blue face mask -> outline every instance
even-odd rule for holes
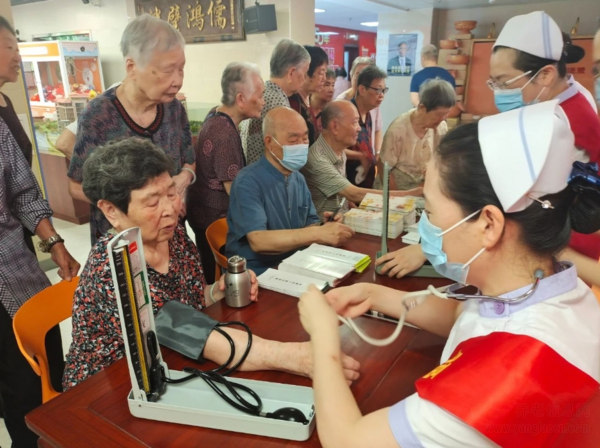
[[[500,112],[505,112],[523,107],[525,106],[540,103],[539,98],[545,89],[545,87],[541,90],[537,97],[532,101],[528,103],[524,102],[522,91],[537,75],[537,72],[522,88],[510,89],[504,89],[494,90],[494,100],[496,106]]]
[[[279,161],[282,166],[291,171],[299,171],[306,164],[308,155],[309,147],[308,143],[304,143],[293,145],[281,145],[274,137],[273,140],[283,148],[283,159],[280,159],[275,156],[271,150],[271,154]]]
[[[419,223],[419,233],[421,237],[421,244],[423,252],[428,260],[439,274],[456,282],[466,285],[469,267],[485,250],[485,248],[481,249],[473,258],[466,263],[462,263],[448,262],[447,255],[442,249],[443,241],[443,235],[449,232],[462,224],[480,212],[478,210],[444,231],[429,222],[426,212],[422,213]]]

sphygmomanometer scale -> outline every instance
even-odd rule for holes
[[[109,256],[132,387],[127,399],[130,411],[136,417],[147,419],[299,441],[308,440],[315,427],[313,388],[235,378],[236,382],[253,389],[262,399],[264,411],[271,412],[283,407],[295,407],[308,416],[309,423],[305,424],[250,415],[233,408],[223,400],[200,378],[194,378],[184,383],[167,385],[166,390],[154,401],[149,401],[152,396],[151,360],[146,337],[150,331],[156,333],[141,235],[138,228],[132,228],[121,233],[113,238],[108,246]],[[169,370],[158,348],[158,362],[164,367],[167,378],[178,379],[189,375],[185,372]],[[253,400],[249,393],[239,392],[246,400]]]

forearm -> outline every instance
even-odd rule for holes
[[[253,335],[251,348],[247,358],[238,369],[242,371],[275,370],[307,376],[307,372],[299,367],[304,364],[298,361],[305,356],[306,351],[302,343],[285,343],[264,339]],[[204,357],[220,365],[226,362],[230,354],[230,345],[224,336],[213,330],[208,339],[204,351]],[[236,355],[230,365],[236,364],[246,351],[248,340],[247,332],[232,328],[222,328],[234,341]]]
[[[87,202],[87,203],[91,203],[91,202],[87,197],[83,191],[83,189],[82,184],[72,179],[69,179],[69,193],[73,199],[75,199]]]
[[[303,247],[308,246],[319,241],[318,236],[319,227],[311,226],[301,229],[285,230],[256,231],[248,235],[248,240],[253,251],[257,253],[268,254],[281,254]]]
[[[45,218],[40,221],[35,229],[35,234],[42,240],[47,239],[57,234],[57,232],[54,228],[49,218]]]
[[[377,155],[378,155],[381,150],[382,143],[383,139],[383,133],[381,130],[375,132],[375,148],[374,148]]]
[[[350,149],[345,149],[344,151],[346,155],[348,160],[356,160],[361,161],[363,157],[362,152]]]
[[[438,335],[447,337],[455,323],[461,310],[460,303],[454,300],[444,299],[439,298],[432,295],[427,295],[425,301],[406,313],[406,322],[425,330]],[[369,285],[369,297],[372,298],[371,305],[371,309],[375,310],[395,318],[399,318],[404,309],[403,298],[407,292],[396,290],[378,285]]]
[[[313,354],[313,363],[314,367],[313,384],[316,412],[318,416],[318,423],[319,439],[324,447],[348,447],[348,437],[352,432],[353,427],[361,419],[362,415],[348,386],[343,371],[341,361],[340,340],[337,328],[330,330],[323,330],[312,338],[311,343]]]
[[[589,285],[600,286],[600,264],[598,261],[581,254],[569,248],[568,248],[560,254],[560,260],[570,261],[575,264],[578,276],[586,283]]]

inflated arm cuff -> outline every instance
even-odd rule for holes
[[[204,361],[202,355],[204,347],[211,332],[219,322],[205,314],[175,300],[171,300],[164,304],[155,317],[155,323],[157,336],[160,344],[172,349],[183,355],[195,360]]]

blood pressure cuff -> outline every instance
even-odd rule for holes
[[[165,303],[155,317],[155,322],[156,332],[160,344],[172,349],[183,355],[203,363],[204,359],[202,354],[209,335],[219,322],[203,313],[175,300],[172,300]]]

